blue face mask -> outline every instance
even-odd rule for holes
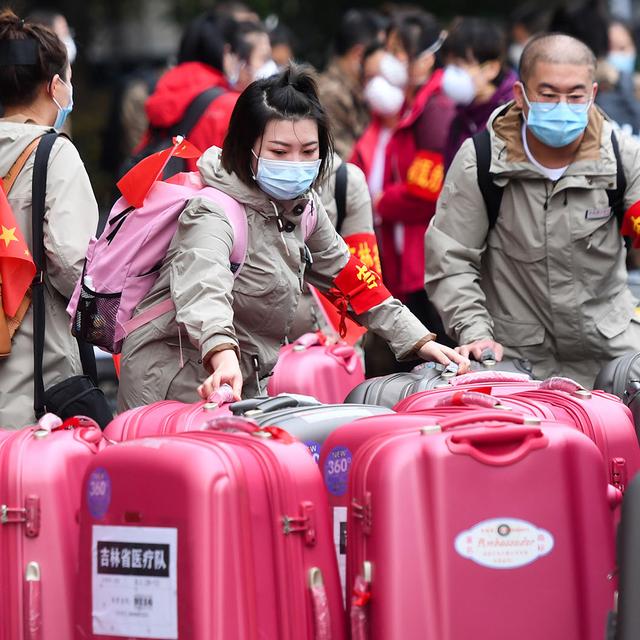
[[[68,116],[73,110],[73,88],[71,85],[67,85],[64,81],[60,80],[69,90],[69,102],[67,106],[63,108],[52,96],[52,99],[58,108],[58,113],[55,121],[53,127],[58,130],[62,128]]]
[[[588,112],[591,105],[591,100],[584,104],[574,104],[570,105],[565,102],[560,102],[549,109],[550,103],[529,102],[526,93],[522,92],[529,109],[527,120],[527,126],[536,138],[550,147],[559,148],[569,145],[577,139],[586,129],[588,122]]]
[[[305,193],[311,186],[317,177],[321,162],[320,159],[312,161],[300,162],[276,160],[259,157],[254,154],[258,161],[257,171],[254,178],[261,190],[275,199],[285,201],[294,199]]]
[[[617,70],[622,73],[631,74],[635,71],[636,57],[635,53],[610,52],[607,57],[607,61]]]

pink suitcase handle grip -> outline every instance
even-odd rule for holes
[[[514,373],[498,371],[479,371],[460,375],[449,379],[449,383],[454,386],[469,384],[485,383],[508,382],[530,382],[530,378],[525,374]]]
[[[38,564],[32,562],[27,566],[24,583],[24,636],[25,640],[42,640],[43,625],[42,608],[42,593],[40,575],[40,570]]]
[[[462,455],[468,455],[481,463],[493,466],[504,466],[513,464],[523,459],[532,451],[546,447],[548,443],[548,439],[539,428],[532,427],[511,426],[496,430],[481,429],[463,434],[454,434],[447,440],[447,446],[452,453]],[[508,446],[509,450],[505,451]]]
[[[499,408],[503,406],[497,398],[484,393],[469,391],[457,391],[437,401],[435,407],[459,406],[464,407],[464,406],[484,408],[488,409]]]
[[[231,386],[227,384],[222,384],[217,391],[213,392],[207,399],[207,404],[215,404],[218,406],[225,404],[233,403],[235,399]]]
[[[367,607],[371,596],[369,588],[369,584],[362,576],[358,575],[355,579],[352,595],[350,615],[351,640],[367,640],[368,636],[368,624]]]
[[[284,430],[278,427],[272,426],[259,426],[255,421],[248,419],[235,416],[222,416],[224,417],[215,418],[207,422],[205,430],[209,431],[232,432],[240,432],[254,436],[268,438],[285,444],[289,444],[297,441],[294,437]]]
[[[332,640],[330,609],[327,594],[322,574],[319,568],[314,567],[309,570],[309,582],[314,619],[314,630],[315,628],[314,640]]]
[[[473,427],[485,422],[498,422],[519,425],[524,425],[539,424],[540,420],[536,418],[506,412],[502,411],[482,411],[470,413],[465,412],[461,414],[439,422],[438,425],[443,432],[462,426]]]
[[[591,393],[574,380],[564,377],[552,377],[540,383],[539,390],[545,390],[560,391],[586,398],[591,398]]]
[[[327,348],[327,353],[333,357],[351,374],[355,371],[358,363],[358,356],[354,348],[348,345],[334,345]]]

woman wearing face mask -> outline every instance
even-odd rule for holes
[[[235,26],[229,54],[226,61],[227,76],[231,85],[235,91],[242,92],[254,80],[268,77],[278,72],[278,68],[272,57],[272,52],[268,33],[265,27],[259,23],[253,22],[241,22]]]
[[[315,83],[307,72],[294,66],[272,77],[252,83],[238,99],[223,149],[210,148],[197,163],[203,182],[226,193],[244,206],[248,223],[248,247],[244,265],[235,281],[229,264],[233,240],[233,230],[219,205],[201,198],[190,200],[180,218],[178,228],[162,266],[158,280],[138,310],[171,297],[176,309],[132,332],[124,341],[119,399],[120,410],[167,398],[189,401],[207,397],[223,383],[230,383],[236,395],[252,396],[262,390],[292,323],[304,280],[326,292],[343,312],[356,313],[357,320],[386,338],[400,358],[420,357],[445,362],[450,360],[467,365],[455,352],[433,341],[434,336],[398,301],[391,297],[378,277],[353,256],[335,230],[312,187],[323,179],[333,152],[326,115],[319,102]]]
[[[3,221],[2,248],[9,251],[21,232],[30,253],[32,218],[32,177],[36,145],[42,136],[53,128],[61,129],[73,106],[73,94],[67,49],[55,34],[41,25],[25,23],[9,10],[0,13],[0,95],[5,110],[0,122],[0,176],[5,176],[5,188],[9,174],[16,178],[7,196],[18,229]],[[45,250],[43,285],[46,320],[43,369],[45,388],[82,371],[75,339],[71,336],[65,311],[67,302],[81,273],[88,243],[97,226],[98,215],[97,206],[88,177],[77,151],[69,139],[61,136],[56,141],[49,156],[43,231]],[[33,315],[30,305],[13,337],[10,357],[0,360],[0,427],[15,428],[34,423]],[[5,265],[0,271],[7,277],[9,273]]]
[[[374,115],[374,121],[358,144],[352,161],[362,167],[367,175],[379,223],[382,269],[390,290],[403,301],[421,321],[447,341],[440,319],[425,295],[423,283],[424,256],[423,241],[424,233],[433,214],[444,174],[442,155],[447,133],[454,111],[453,102],[442,93],[442,71],[436,68],[436,55],[445,38],[436,20],[427,12],[415,11],[403,14],[391,27],[385,51],[379,56],[377,74],[366,83],[365,94]]]
[[[485,129],[489,116],[496,108],[512,99],[514,85],[517,80],[517,74],[505,65],[506,49],[504,32],[487,18],[461,18],[452,29],[443,48],[443,53],[446,64],[443,80],[443,89],[457,105],[456,115],[451,125],[445,153],[445,162],[448,167],[459,148],[466,139]]]

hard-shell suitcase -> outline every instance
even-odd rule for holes
[[[631,353],[614,360],[606,365],[599,373],[594,383],[594,389],[602,390],[613,394],[620,398],[629,408],[633,415],[636,431],[640,440],[640,353]]]
[[[495,640],[602,640],[609,611],[613,608],[616,583],[611,501],[620,497],[609,490],[603,459],[594,443],[573,428],[540,422],[504,411],[468,411],[432,427],[370,439],[354,458],[349,494],[351,499],[348,523],[348,580],[354,591],[350,615],[353,640],[467,640],[474,637]]]
[[[286,393],[308,394],[325,403],[342,403],[351,390],[364,380],[364,372],[359,356],[352,346],[345,344],[328,344],[322,333],[309,333],[302,336],[296,341],[281,348],[277,363],[269,379],[267,389],[270,396]]]
[[[80,568],[76,639],[150,638],[204,640],[343,640],[344,620],[324,489],[318,470],[304,446],[277,428],[262,428],[244,419],[232,417],[217,419],[208,430],[140,439],[109,448],[100,454],[86,473],[81,516]],[[95,496],[95,486],[107,488],[100,496]]]
[[[37,425],[17,431],[0,431],[0,640],[67,640],[73,637],[74,603],[73,597],[78,559],[78,530],[77,513],[80,506],[82,478],[87,467],[105,443],[99,425],[87,419],[69,419],[61,430],[62,420],[47,413]]]
[[[521,370],[504,370],[472,361],[472,373],[456,376],[454,368],[447,368],[435,363],[429,362],[417,366],[410,372],[401,372],[366,380],[352,391],[344,401],[349,403],[376,404],[393,408],[402,400],[414,394],[433,389],[448,388],[452,386],[471,382],[477,375],[479,380],[483,379],[521,382],[532,379],[524,366]],[[497,363],[506,365],[508,363]]]

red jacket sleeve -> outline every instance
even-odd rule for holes
[[[436,203],[427,201],[410,193],[405,183],[400,183],[388,186],[384,191],[377,205],[377,212],[384,222],[399,222],[409,224],[417,224],[415,223],[427,224],[435,213]]]

